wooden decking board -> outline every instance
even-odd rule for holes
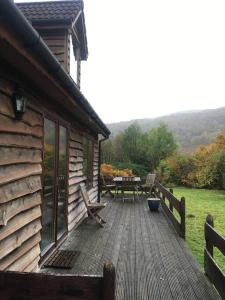
[[[95,253],[98,253],[99,260],[98,261],[94,260],[94,267],[92,270],[93,272],[100,273],[102,272],[102,266],[104,262],[109,260],[112,258],[111,253],[112,246],[111,242],[113,239],[113,235],[118,225],[118,221],[120,220],[122,211],[119,211],[117,207],[117,210],[113,210],[111,214],[114,214],[113,218],[108,222],[104,225],[102,236],[100,239],[100,242],[95,249]],[[116,228],[113,230],[111,229]]]
[[[181,287],[180,287],[177,275],[178,275],[175,268],[176,266],[176,262],[174,262],[171,258],[170,254],[166,249],[164,241],[161,237],[161,233],[164,229],[163,223],[161,219],[161,212],[157,213],[149,213],[149,217],[152,221],[153,222],[149,222],[146,218],[149,232],[150,232],[150,237],[153,237],[153,241],[152,246],[153,246],[156,253],[155,260],[154,258],[155,263],[161,263],[164,274],[162,277],[163,279],[167,278],[168,284],[172,295],[172,299],[185,299]],[[160,231],[159,229],[160,226]]]
[[[88,228],[88,232],[92,233],[91,234],[87,236],[85,230],[83,233],[82,238],[84,241],[81,245],[77,245],[83,253],[83,255],[77,265],[76,268],[75,272],[77,272],[80,274],[86,274],[84,273],[93,274],[98,274],[96,268],[95,270],[95,266],[98,262],[99,264],[99,259],[97,249],[98,245],[101,243],[103,236],[105,230],[105,234],[109,234],[112,224],[109,221],[109,217],[108,215],[113,212],[112,211],[111,209],[112,203],[109,203],[107,209],[105,216],[102,212],[103,218],[105,218],[107,222],[103,228],[100,228],[98,224],[94,223],[92,219],[90,218],[88,219],[84,225],[84,226]],[[108,229],[108,231],[106,231],[106,226]],[[103,247],[102,250],[103,252]]]
[[[181,247],[184,259],[183,261],[187,262],[186,263],[186,268],[185,268],[188,279],[197,293],[198,299],[205,299],[205,297],[209,297],[206,299],[221,299],[215,291],[208,279],[199,268],[198,264],[197,263],[193,258],[189,250],[185,247],[184,243],[181,239],[179,242]],[[198,286],[198,289],[196,289],[196,286]],[[201,283],[204,282],[204,285]]]
[[[177,257],[178,265],[179,265],[181,269],[185,271],[185,275],[184,276],[188,278],[180,284],[189,283],[189,288],[192,287],[193,291],[194,291],[197,298],[198,299],[221,299],[219,298],[215,298],[215,294],[213,290],[212,291],[212,286],[208,281],[204,275],[200,270],[199,267],[186,247],[183,240],[178,238],[176,239],[172,239],[171,233],[168,237],[167,235],[166,243],[167,241],[168,247],[172,250],[175,246],[177,249]],[[204,286],[200,283],[204,280]],[[196,286],[200,287],[197,290]],[[170,226],[172,226],[171,223]]]
[[[151,276],[150,279],[150,283],[155,277],[157,284],[158,288],[152,289],[154,288],[149,288],[149,282],[147,287],[148,287],[147,291],[149,290],[148,294],[150,295],[152,299],[165,299],[172,299],[172,294],[169,285],[168,279],[164,276],[165,274],[163,265],[161,260],[158,259],[158,252],[156,246],[155,248],[156,243],[153,243],[153,236],[150,234],[151,232],[147,224],[148,222],[148,218],[151,217],[150,212],[146,213],[146,208],[144,209],[140,206],[141,213],[140,220],[141,218],[141,223],[142,239],[145,246],[145,253],[146,263],[145,261],[146,267],[145,274],[149,274]],[[151,290],[155,292],[155,295],[152,295],[152,294]],[[159,293],[159,295],[156,294]]]
[[[103,263],[107,260],[111,260],[114,264],[116,268],[116,300],[157,300],[174,299],[189,300],[202,299],[207,300],[220,299],[213,287],[199,268],[198,264],[194,260],[184,241],[179,237],[171,224],[161,211],[158,213],[151,213],[148,208],[145,200],[127,201],[123,202],[118,199],[108,198],[108,205],[102,212],[102,216],[107,222],[103,229],[90,220],[81,224],[78,228],[71,232],[61,249],[82,251],[72,269],[65,272],[77,274],[102,274]]]
[[[180,268],[180,264],[178,260],[179,254],[179,249],[175,246],[172,250],[170,246],[174,238],[168,235],[167,228],[168,225],[161,219],[160,230],[158,226],[155,231],[155,235],[158,237],[159,245],[158,245],[161,256],[161,259],[163,262],[166,274],[169,279],[169,282],[173,296],[174,298],[189,299],[196,299],[196,296],[192,290],[190,284],[188,284],[188,290],[182,289],[182,285],[187,282],[187,278],[182,277],[182,269]],[[164,243],[160,243],[161,240]]]

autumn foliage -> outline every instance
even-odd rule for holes
[[[171,183],[180,184],[193,187],[206,188],[225,188],[225,132],[221,132],[215,139],[212,143],[206,146],[201,146],[197,148],[195,152],[191,155],[184,155],[178,154],[174,155],[166,160],[161,161],[160,165],[158,169],[158,173],[162,180],[166,183]]]
[[[101,167],[101,174],[107,179],[111,179],[118,176],[133,176],[132,170],[126,169],[121,170],[117,169],[111,165],[109,164],[102,164]]]

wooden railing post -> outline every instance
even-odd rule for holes
[[[206,233],[206,228],[205,230],[205,236],[206,244],[206,248],[213,258],[213,243],[207,238]],[[214,223],[213,216],[210,214],[208,214],[206,218],[206,222],[212,227],[214,227]]]
[[[183,238],[185,239],[186,231],[185,218],[186,214],[185,207],[185,197],[182,197],[181,200],[180,204],[181,212],[180,210],[181,224],[181,233]]]
[[[105,300],[115,300],[115,268],[112,262],[107,262],[104,264],[103,275],[103,290],[102,299]]]
[[[171,202],[169,200],[169,208],[173,213],[173,206]],[[171,187],[169,190],[172,195],[173,193],[173,189]]]

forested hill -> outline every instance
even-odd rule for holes
[[[144,131],[152,128],[158,126],[162,122],[168,125],[169,128],[173,133],[176,138],[178,143],[185,152],[189,152],[196,148],[199,144],[207,144],[211,143],[213,139],[221,130],[225,130],[225,107],[222,108],[188,112],[182,112],[160,117],[152,119],[140,119],[116,123],[106,124],[111,131],[113,136],[123,131],[130,125],[135,122],[139,124]]]

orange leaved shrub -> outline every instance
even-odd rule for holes
[[[134,176],[132,172],[132,170],[126,169],[121,170],[117,169],[111,165],[109,164],[101,164],[101,173],[105,178],[110,180],[111,179],[118,176]]]

